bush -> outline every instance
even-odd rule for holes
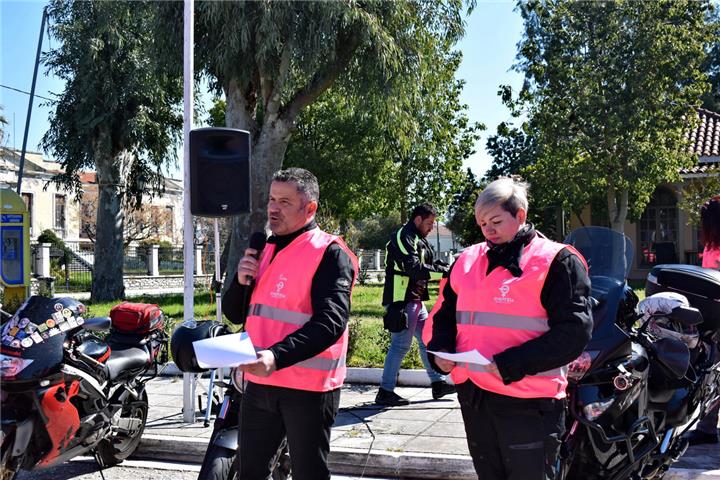
[[[64,254],[59,257],[53,258],[51,262],[51,271],[54,276],[58,276],[60,273],[61,267],[69,265],[72,260],[72,252],[66,245],[63,240],[56,235],[55,232],[49,229],[44,229],[37,239],[38,243],[49,243]]]

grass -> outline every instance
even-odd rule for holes
[[[349,342],[348,365],[354,367],[383,367],[386,353],[390,343],[390,333],[383,328],[382,321],[383,309],[381,305],[382,285],[358,285],[353,292],[352,306],[349,327]],[[168,319],[167,328],[170,333],[174,325],[183,318],[183,297],[181,293],[161,296],[143,296],[132,298],[134,302],[156,303],[161,307]],[[209,291],[196,292],[194,306],[194,315],[196,319],[214,319],[216,314],[214,298]],[[403,361],[402,368],[423,369],[416,341],[413,341],[411,349]],[[110,309],[118,302],[102,303],[88,303],[89,316],[108,316]],[[430,301],[426,302],[426,308],[431,309],[438,295],[438,283],[430,283]],[[632,285],[640,299],[644,298],[643,285]]]

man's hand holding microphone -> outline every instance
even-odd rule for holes
[[[249,247],[245,251],[244,256],[240,259],[237,270],[237,275],[238,283],[246,286],[246,298],[245,305],[248,305],[249,300],[259,268],[259,260],[260,254],[265,247],[266,239],[264,233],[256,232],[251,235]],[[257,352],[257,360],[251,363],[245,364],[238,367],[243,371],[261,377],[266,377],[273,373],[276,369],[275,356],[270,350],[261,350]]]

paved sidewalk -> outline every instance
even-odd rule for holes
[[[353,384],[344,386],[341,397],[341,410],[332,431],[330,465],[333,473],[413,479],[476,479],[468,451],[458,402],[455,395],[436,401],[432,399],[429,387],[398,387],[396,392],[412,400],[410,406],[382,409],[372,404],[378,387],[374,385]],[[142,441],[135,457],[200,463],[212,431],[212,421],[209,427],[203,427],[203,412],[196,412],[197,422],[185,425],[182,418],[182,377],[161,377],[148,382],[150,407],[148,422]],[[665,480],[684,480],[689,479],[720,480],[720,445],[689,448],[682,460],[666,475]],[[207,380],[203,379],[198,385],[197,393],[207,390]]]

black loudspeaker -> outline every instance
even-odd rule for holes
[[[190,157],[191,211],[192,215],[207,217],[224,217],[250,212],[251,203],[250,180],[250,169],[251,157],[249,132],[230,128],[201,128],[190,131]]]

